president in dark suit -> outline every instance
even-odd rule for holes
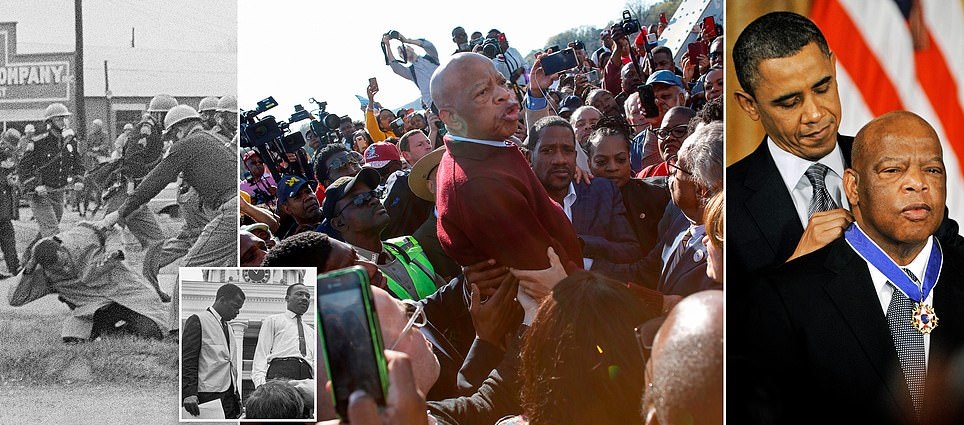
[[[934,235],[945,215],[946,178],[940,142],[935,131],[921,117],[899,110],[874,119],[857,134],[853,147],[853,164],[843,175],[843,186],[856,221],[836,241],[777,269],[752,290],[750,301],[755,308],[742,310],[731,328],[745,334],[746,345],[736,347],[748,358],[751,372],[740,377],[750,382],[750,390],[734,400],[746,404],[750,423],[866,423],[871,424],[963,423],[961,391],[948,383],[950,362],[964,347],[964,286],[960,281],[963,256],[956,247],[943,247]]]
[[[733,57],[741,89],[735,92],[735,100],[751,119],[761,122],[767,135],[756,151],[727,168],[727,204],[734,213],[728,215],[727,267],[729,276],[751,279],[782,264],[789,258],[810,252],[839,237],[852,219],[842,188],[843,171],[850,162],[851,138],[838,136],[841,113],[836,77],[836,59],[819,29],[808,18],[789,12],[774,12],[756,19],[741,33],[734,47]]]

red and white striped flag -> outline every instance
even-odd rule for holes
[[[822,30],[837,58],[837,76],[842,107],[841,134],[853,135],[872,118],[892,110],[903,109],[917,113],[935,128],[942,142],[947,173],[947,203],[951,217],[961,223],[964,216],[964,131],[964,16],[964,8],[960,0],[898,0],[882,1],[842,0],[814,0],[810,17]]]

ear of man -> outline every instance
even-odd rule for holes
[[[859,182],[859,175],[853,168],[847,168],[844,173],[843,180],[843,187],[846,195],[851,206],[851,210],[856,210],[859,206],[859,194],[858,190]]]
[[[756,100],[753,96],[746,92],[738,89],[734,94],[738,104],[748,116],[748,117],[754,121],[759,121],[760,117],[759,111],[757,109],[757,105]]]

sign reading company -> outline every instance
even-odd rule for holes
[[[73,53],[32,54],[16,55],[16,34],[13,26],[3,22],[0,26],[0,103],[65,102],[70,99],[70,83],[71,79],[69,58]]]

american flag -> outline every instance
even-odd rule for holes
[[[901,0],[879,1],[843,0],[814,0],[810,17],[821,29],[837,59],[837,77],[842,107],[841,134],[853,135],[871,119],[891,110],[904,109],[918,114],[935,128],[942,142],[947,173],[947,203],[951,217],[961,223],[964,215],[964,88],[964,2],[957,0]]]

